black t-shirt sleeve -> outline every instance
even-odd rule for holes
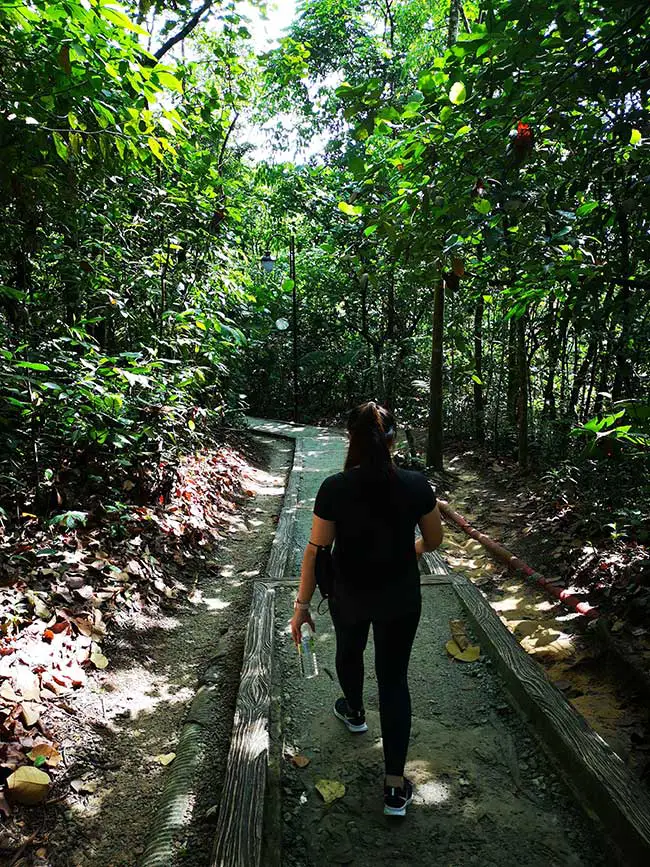
[[[436,497],[430,484],[424,477],[421,477],[421,486],[418,504],[418,517],[420,517],[431,512],[436,507]]]
[[[324,480],[320,487],[316,497],[313,511],[316,516],[324,520],[332,521],[336,520],[336,484],[337,476],[330,476]]]

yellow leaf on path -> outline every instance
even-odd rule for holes
[[[296,755],[291,757],[291,760],[294,765],[299,768],[303,768],[309,765],[311,760],[307,757],[303,755]]]
[[[40,757],[44,757],[45,761],[49,766],[54,767],[58,766],[62,759],[62,757],[55,747],[47,743],[40,743],[35,745],[31,751],[27,755],[30,760],[35,761]]]
[[[100,651],[96,651],[91,654],[90,659],[97,669],[105,669],[108,665],[108,660]]]
[[[36,804],[43,800],[49,790],[50,780],[48,774],[32,766],[22,766],[7,778],[6,784],[8,793],[12,800],[18,803],[28,805]]]
[[[469,645],[469,641],[466,634],[465,624],[462,620],[450,619],[449,624],[452,638],[462,651],[466,650]]]
[[[173,753],[163,754],[157,755],[154,760],[160,764],[166,766],[170,764],[175,758],[177,754]]]
[[[337,781],[322,779],[315,784],[315,787],[323,799],[326,806],[328,806],[345,795],[345,785]]]
[[[447,652],[452,656],[460,661],[467,662],[473,662],[478,660],[480,656],[480,648],[478,645],[474,646],[468,646],[465,650],[461,650],[455,641],[447,641],[446,646]]]

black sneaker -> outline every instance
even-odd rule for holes
[[[353,733],[362,733],[368,730],[365,718],[365,710],[355,711],[351,710],[346,699],[342,697],[336,700],[333,710],[335,716],[342,721],[343,721],[349,731]]]
[[[403,788],[390,787],[385,785],[384,790],[384,815],[391,816],[405,816],[407,806],[410,805],[413,799],[413,784],[405,777]]]

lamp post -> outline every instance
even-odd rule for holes
[[[297,303],[296,275],[295,260],[295,238],[293,234],[289,237],[289,275],[292,285],[292,324],[293,386],[293,420],[296,424],[298,420],[298,391],[299,385],[297,327],[298,316]],[[261,265],[268,274],[274,270],[275,262],[268,249],[261,258]],[[279,330],[285,330],[284,320],[278,320],[277,326]],[[284,327],[280,328],[279,322],[283,323]]]

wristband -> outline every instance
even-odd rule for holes
[[[310,602],[301,602],[297,597],[294,603],[294,608],[304,611],[308,611],[310,607]]]

